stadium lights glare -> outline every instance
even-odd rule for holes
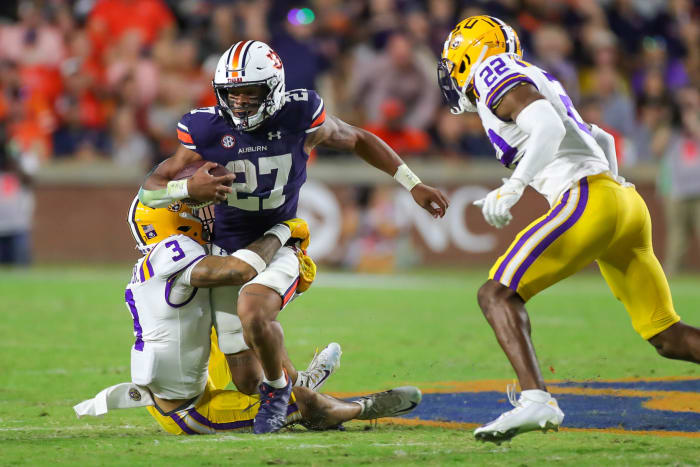
[[[303,9],[296,8],[292,8],[288,13],[287,18],[290,23],[294,25],[311,24],[315,19],[315,14],[311,9],[307,8],[301,8]]]

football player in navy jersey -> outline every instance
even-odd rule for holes
[[[183,116],[176,128],[181,145],[176,153],[157,167],[146,179],[138,197],[146,206],[157,207],[185,198],[207,201],[226,201],[215,206],[213,254],[227,255],[248,244],[283,220],[295,217],[300,189],[306,179],[306,165],[310,152],[318,145],[337,150],[353,152],[372,165],[390,175],[410,192],[417,203],[435,217],[443,217],[449,203],[440,191],[424,184],[389,146],[373,134],[350,125],[326,113],[322,98],[314,90],[298,89],[285,92],[284,71],[280,58],[269,46],[259,41],[242,41],[235,44],[223,54],[218,63],[212,84],[217,98],[218,106],[196,109]],[[220,347],[227,356],[235,385],[243,392],[262,379],[259,389],[263,402],[255,421],[254,432],[259,433],[275,432],[282,427],[291,385],[283,366],[289,362],[285,357],[282,328],[276,320],[279,311],[295,296],[299,274],[299,261],[292,247],[280,249],[263,273],[241,287],[225,287],[212,290],[212,304]],[[202,159],[221,164],[235,174],[235,182],[229,187],[234,175],[215,177],[208,173],[214,164],[204,164],[190,179],[174,181],[174,176],[187,165]]]

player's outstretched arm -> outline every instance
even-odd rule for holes
[[[204,164],[190,178],[183,180],[173,180],[178,173],[186,166],[203,158],[197,153],[181,145],[174,155],[164,161],[148,174],[139,192],[139,200],[147,206],[155,208],[164,207],[173,202],[186,198],[191,198],[201,201],[223,201],[232,190],[228,185],[235,179],[233,174],[217,177],[213,176],[208,172],[217,165],[212,162]]]
[[[238,250],[229,256],[207,256],[194,266],[190,278],[190,285],[203,288],[230,285],[240,285],[249,281],[264,270],[280,247],[285,244],[291,238],[297,239],[308,244],[309,229],[307,223],[302,219],[297,218],[277,224],[270,229],[261,237],[243,249]]]
[[[413,173],[399,156],[382,140],[375,135],[365,130],[350,125],[334,116],[327,116],[324,122],[319,129],[309,135],[305,143],[305,149],[308,154],[317,145],[337,150],[353,152],[370,164],[390,175],[410,192],[417,203],[435,217],[443,217],[449,204],[445,196],[438,190],[422,183],[418,177]]]

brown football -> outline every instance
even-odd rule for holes
[[[187,165],[176,174],[173,180],[180,180],[189,178],[203,165],[208,161],[200,160]],[[219,164],[209,170],[210,174],[217,177],[229,174],[231,172],[223,166]],[[202,207],[212,203],[210,202],[203,202],[190,198],[181,200],[192,207]]]
[[[189,178],[203,165],[208,161],[200,160],[187,165],[176,174],[173,180],[179,180]],[[218,163],[214,168],[210,169],[209,173],[214,176],[222,176],[231,173],[230,171],[223,166]]]

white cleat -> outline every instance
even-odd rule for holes
[[[329,343],[319,354],[318,350],[306,370],[298,372],[298,382],[295,386],[301,386],[306,387],[316,392],[318,392],[328,379],[340,365],[340,360],[342,353],[341,346],[337,343]]]
[[[514,409],[504,413],[495,420],[476,429],[474,433],[477,440],[482,441],[490,441],[499,444],[504,441],[509,440],[515,436],[526,432],[539,430],[545,432],[551,429],[557,431],[564,418],[564,413],[559,407],[556,400],[549,393],[539,390],[529,390],[521,392],[520,398],[515,400],[515,385],[508,385],[507,392],[509,400]]]

